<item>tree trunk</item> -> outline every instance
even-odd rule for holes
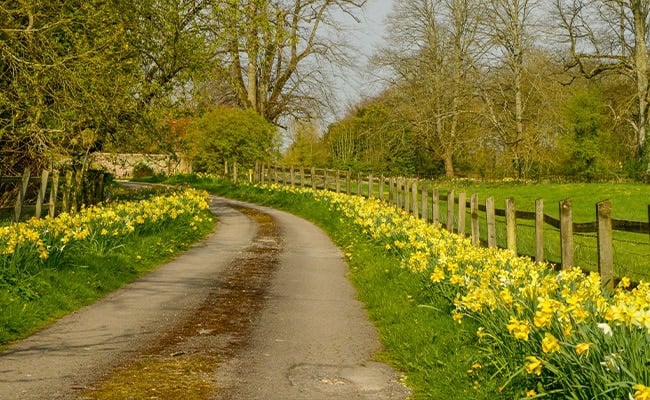
[[[638,153],[641,160],[647,162],[645,174],[650,174],[650,160],[647,159],[646,144],[646,135],[647,125],[649,80],[648,79],[648,51],[646,41],[646,24],[647,14],[645,8],[639,7],[633,9],[634,16],[635,32],[635,41],[634,56],[636,71],[636,80],[638,103],[638,118],[637,137]]]

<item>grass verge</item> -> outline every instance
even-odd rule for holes
[[[123,285],[131,282],[187,249],[195,242],[201,239],[213,230],[215,222],[209,211],[202,211],[202,222],[196,224],[196,229],[190,229],[185,225],[177,225],[171,224],[165,229],[135,236],[113,250],[107,251],[100,249],[93,251],[93,246],[86,246],[80,251],[69,252],[57,263],[41,269],[36,273],[10,287],[0,287],[0,351],[5,344],[28,336],[64,315],[91,303]]]

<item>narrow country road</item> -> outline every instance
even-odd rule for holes
[[[218,229],[208,239],[173,261],[94,304],[66,317],[32,337],[8,347],[0,356],[0,400],[57,399],[340,399],[406,399],[409,391],[401,385],[397,373],[386,365],[371,361],[379,346],[378,338],[346,277],[347,269],[341,253],[320,229],[301,219],[283,212],[214,197],[212,209],[219,217]]]

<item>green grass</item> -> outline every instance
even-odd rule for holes
[[[42,269],[36,274],[18,282],[11,288],[0,288],[0,345],[26,337],[54,321],[58,318],[93,302],[127,283],[131,282],[189,248],[191,244],[206,236],[214,227],[215,222],[210,213],[206,210],[203,223],[197,224],[198,230],[192,230],[185,227],[172,227],[159,232],[136,236],[117,249],[110,251],[106,254],[96,254],[88,247],[64,257],[58,265]]]
[[[470,377],[468,373],[476,359],[476,325],[468,320],[459,325],[450,317],[451,305],[447,299],[433,296],[417,275],[398,268],[399,260],[368,240],[359,232],[344,222],[324,204],[315,202],[307,195],[270,193],[250,186],[237,186],[221,181],[199,180],[191,177],[192,186],[208,190],[217,194],[286,210],[312,221],[325,230],[336,244],[348,254],[349,277],[357,289],[358,296],[365,304],[371,319],[379,331],[384,350],[376,356],[379,360],[387,362],[404,372],[408,384],[413,390],[413,399],[494,399],[505,398],[496,391],[499,383],[480,373]]]
[[[461,180],[436,182],[421,181],[418,191],[425,183],[431,192],[432,188],[438,188],[441,197],[447,196],[450,190],[454,190],[457,199],[460,192],[465,192],[468,202],[473,194],[478,194],[479,202],[484,205],[488,197],[494,198],[496,208],[505,209],[506,198],[514,198],[516,210],[535,212],[535,199],[544,199],[544,213],[555,218],[559,218],[559,201],[571,198],[573,222],[580,223],[596,221],[596,203],[608,199],[612,201],[612,218],[623,220],[648,221],[648,206],[650,202],[650,185],[638,183],[484,183]],[[619,277],[627,276],[635,280],[650,280],[650,236],[646,234],[613,231],[615,275]],[[596,233],[574,233],[574,265],[588,271],[598,271],[597,240]],[[535,257],[535,230],[534,221],[517,219],[517,249],[519,254]],[[557,264],[561,263],[560,238],[559,230],[549,225],[544,226],[544,255],[546,260]],[[497,227],[496,235],[498,247],[506,248],[506,234],[505,217],[496,217]],[[487,228],[485,212],[479,212],[480,219],[479,228],[481,241],[487,242]],[[447,224],[447,201],[442,199],[439,204],[439,219],[442,224]],[[465,231],[468,236],[472,230],[469,206],[466,211]],[[456,205],[454,216],[454,226],[458,226],[458,209]],[[373,185],[374,195],[378,197],[379,183]],[[430,220],[432,217],[431,195],[428,210]],[[384,196],[388,199],[388,185],[384,185]],[[366,183],[361,191],[365,196],[368,191]],[[356,192],[356,182],[352,182],[353,192]],[[419,195],[418,206],[421,211],[421,199]]]

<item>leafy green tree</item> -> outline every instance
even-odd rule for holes
[[[246,110],[230,107],[220,106],[211,109],[191,122],[187,127],[188,143],[188,151],[194,171],[214,173],[221,172],[225,162],[231,163],[236,162],[241,166],[253,166],[256,161],[268,162],[277,158],[278,136],[277,128],[268,122],[253,110]]]
[[[327,165],[327,149],[322,141],[317,129],[317,126],[312,122],[295,121],[291,127],[291,143],[286,151],[282,161],[287,165],[306,166],[313,166],[319,167]]]
[[[418,168],[415,164],[415,149],[412,132],[408,123],[392,112],[390,104],[385,99],[370,101],[360,105],[352,114],[330,126],[323,139],[327,146],[329,153],[331,165],[336,168],[370,171],[378,173],[411,174],[415,173]]]
[[[595,90],[583,90],[577,90],[566,106],[568,135],[570,135],[572,151],[566,165],[568,173],[582,180],[592,181],[608,177],[609,165],[606,148],[608,144],[610,136],[606,128],[608,119],[606,102],[601,93]]]

